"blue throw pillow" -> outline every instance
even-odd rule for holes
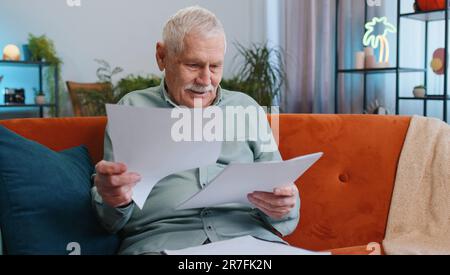
[[[118,236],[107,233],[98,222],[91,204],[90,187],[91,189],[90,176],[94,169],[86,147],[82,146],[59,152],[53,151],[42,145],[24,138],[0,125],[0,225],[7,254],[78,254],[115,254],[118,248],[119,242]]]

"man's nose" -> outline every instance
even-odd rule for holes
[[[198,76],[196,80],[196,83],[203,86],[207,86],[211,84],[211,73],[208,67],[201,69]]]

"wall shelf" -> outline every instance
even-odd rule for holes
[[[400,68],[391,67],[387,68],[383,68],[365,69],[346,69],[338,70],[338,73],[349,73],[368,74],[393,73],[397,73],[397,71],[401,73],[410,73],[425,72],[425,70],[423,69],[409,68]]]
[[[407,18],[415,20],[427,22],[440,21],[445,20],[446,16],[446,10],[444,9],[445,10],[440,10],[425,12],[418,12],[412,13],[400,14],[400,17],[405,18]]]
[[[339,46],[339,27],[340,3],[345,0],[336,0],[336,22],[335,27],[336,39],[335,50],[336,54],[335,65],[335,112],[339,114],[339,84],[340,76],[344,74],[358,74],[363,76],[363,88],[362,92],[363,100],[363,109],[367,110],[368,104],[367,100],[368,80],[367,75],[390,74],[395,75],[395,114],[400,114],[400,101],[423,101],[423,115],[428,116],[427,101],[437,102],[438,101],[442,102],[443,110],[443,120],[447,122],[448,118],[448,104],[450,99],[448,81],[448,64],[449,66],[448,53],[445,57],[444,63],[447,64],[444,69],[444,79],[443,90],[438,92],[438,94],[428,95],[423,98],[410,97],[400,96],[400,75],[403,73],[422,73],[424,77],[424,86],[427,87],[428,66],[430,61],[428,57],[429,23],[433,22],[444,21],[445,26],[444,45],[445,52],[449,53],[449,9],[436,10],[424,12],[405,13],[401,13],[401,4],[402,0],[397,0],[397,14],[396,12],[397,27],[396,40],[397,38],[396,62],[395,66],[384,68],[362,69],[343,69],[340,67],[339,60],[340,51]],[[402,29],[402,20],[414,20],[422,22],[425,27],[425,59],[423,68],[405,68],[400,66],[400,50],[402,46],[402,42],[400,36]],[[368,22],[368,6],[365,4],[365,22]],[[450,0],[445,0],[445,6],[449,8]]]
[[[47,62],[43,62],[25,61],[14,61],[4,60],[0,60],[0,64],[9,65],[26,66],[26,65],[33,66],[50,66],[51,64]]]
[[[59,90],[58,67],[54,65],[54,88],[55,86],[54,103],[44,104],[0,104],[0,108],[12,108],[10,107],[19,108],[39,108],[39,117],[44,117],[44,108],[55,108],[55,115],[58,116],[59,110]],[[42,91],[43,89],[43,68],[52,66],[50,63],[46,62],[22,61],[16,61],[0,60],[0,67],[5,66],[33,67],[38,67],[39,85],[39,90]]]

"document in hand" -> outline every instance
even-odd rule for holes
[[[255,191],[272,192],[274,188],[285,186],[292,184],[324,154],[322,152],[299,157],[285,161],[264,162],[258,163],[233,163],[229,165],[208,185],[203,189],[179,205],[176,210],[208,207],[232,203],[240,203],[250,205],[246,195]]]
[[[175,142],[172,136],[172,127],[176,119],[172,118],[172,109],[152,108],[144,108],[107,104],[108,127],[113,149],[115,162],[121,162],[127,165],[128,171],[140,173],[142,179],[133,190],[133,200],[141,210],[147,198],[156,183],[168,175],[182,171],[206,166],[216,162],[220,154],[222,143],[217,141]]]
[[[178,250],[165,250],[163,253],[167,255],[332,255],[328,252],[315,252],[298,248],[283,244],[261,240],[255,238],[250,236],[241,237],[232,239],[189,248]]]

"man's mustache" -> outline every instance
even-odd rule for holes
[[[202,93],[213,92],[214,90],[214,86],[211,85],[205,86],[194,84],[190,84],[185,87],[185,90],[191,90],[198,93]]]

